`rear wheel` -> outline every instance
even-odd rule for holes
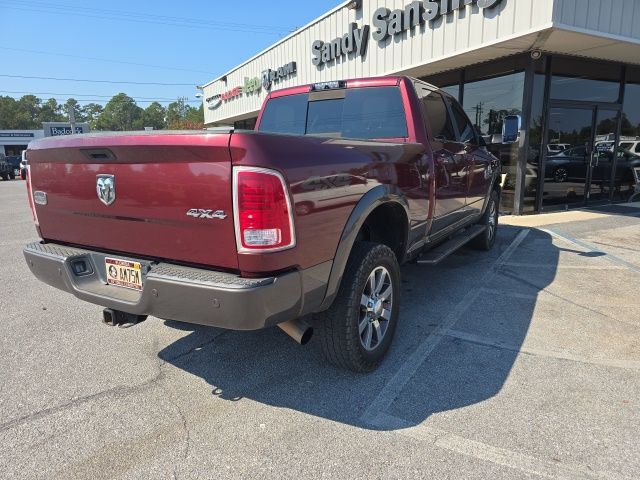
[[[568,177],[568,173],[566,169],[563,167],[558,167],[554,172],[553,177],[555,182],[560,183],[562,183],[566,181]]]
[[[316,314],[314,319],[325,357],[333,364],[358,372],[366,372],[375,369],[382,360],[388,350],[395,332],[398,319],[400,288],[400,269],[395,255],[391,249],[384,245],[367,242],[358,242],[354,246],[345,271],[338,294],[333,304],[327,311]]]
[[[495,242],[497,231],[498,223],[499,196],[496,190],[492,190],[485,212],[480,220],[478,224],[486,227],[485,231],[471,241],[470,245],[475,249],[488,251],[492,248]]]

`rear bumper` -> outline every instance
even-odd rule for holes
[[[24,247],[25,258],[32,273],[41,281],[91,303],[137,315],[152,315],[160,318],[237,330],[255,330],[297,318],[314,310],[322,303],[332,262],[327,262],[306,270],[291,272],[276,276],[256,279],[246,279],[230,273],[180,266],[167,263],[146,261],[119,255],[109,255],[99,252],[50,243],[33,243]],[[106,255],[138,261],[143,265],[143,291],[137,291],[107,285],[104,263]],[[72,265],[81,259],[90,267],[90,272],[80,275],[75,273]]]

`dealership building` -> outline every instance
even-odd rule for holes
[[[353,0],[345,2],[202,87],[206,126],[233,125],[239,128],[253,128],[261,105],[269,91],[291,86],[353,78],[399,74],[412,76],[436,85],[457,98],[491,150],[503,160],[503,212],[523,214],[627,200],[637,184],[640,162],[640,0],[458,0],[412,1]],[[503,120],[508,115],[521,115],[522,125],[519,141],[513,144],[500,144]]]

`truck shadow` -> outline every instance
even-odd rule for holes
[[[399,327],[391,350],[386,360],[376,372],[366,375],[355,374],[332,367],[323,360],[318,343],[313,340],[306,348],[297,345],[278,329],[249,332],[236,332],[167,321],[166,326],[191,332],[163,349],[158,355],[163,361],[207,381],[215,397],[229,401],[245,399],[280,408],[286,408],[363,428],[381,429],[361,420],[363,413],[400,369],[412,371],[403,388],[393,393],[395,400],[383,414],[401,418],[406,425],[417,425],[433,414],[476,404],[492,397],[500,392],[517,358],[533,317],[538,293],[554,280],[561,250],[555,246],[547,233],[532,229],[511,257],[496,269],[496,261],[505,252],[522,229],[502,226],[494,250],[488,253],[463,249],[435,268],[409,264],[403,267],[403,296]],[[437,335],[437,345],[412,370],[405,367],[411,356],[430,335]],[[468,308],[455,308],[464,298],[471,300]],[[566,255],[577,255],[582,252],[564,251]]]

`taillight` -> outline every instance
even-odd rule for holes
[[[31,166],[27,163],[26,172],[27,170],[26,177],[26,183],[28,195],[29,204],[32,212],[33,220],[36,226],[39,227],[39,223],[35,207],[33,196],[33,190],[31,176]]]
[[[251,167],[234,167],[233,195],[234,207],[234,218],[238,253],[245,253],[282,250],[295,246],[295,238],[291,204],[285,183],[282,175],[275,171],[267,169]]]

